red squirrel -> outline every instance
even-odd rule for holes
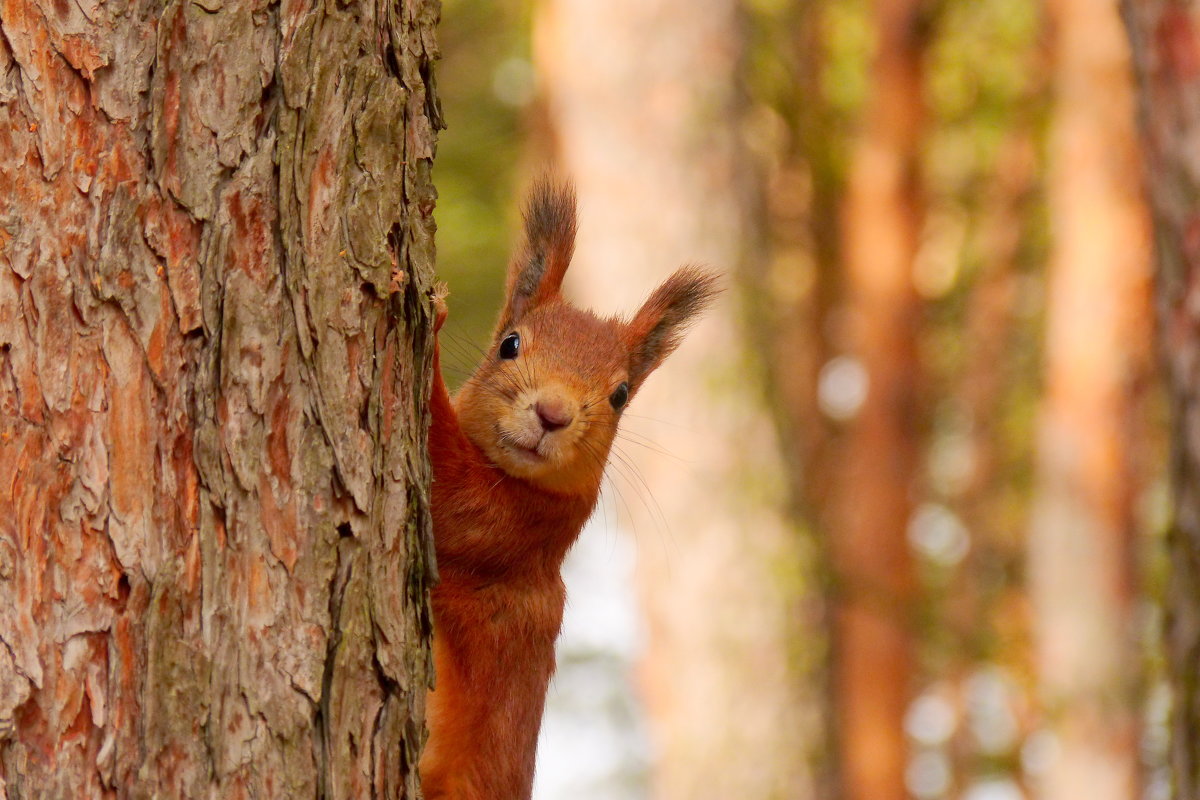
[[[428,696],[429,740],[419,765],[426,800],[520,800],[531,795],[536,747],[548,684],[555,667],[554,645],[561,626],[565,597],[560,565],[597,503],[602,475],[621,414],[648,376],[678,345],[687,326],[716,294],[716,277],[694,267],[683,267],[657,288],[630,321],[601,317],[566,303],[559,291],[574,250],[576,207],[574,189],[544,180],[535,185],[525,208],[525,244],[509,265],[504,305],[488,353],[452,401],[440,368],[440,347],[435,348],[429,447],[432,469],[432,514],[439,581],[432,593],[436,687]],[[447,310],[439,298],[435,331],[443,325]]]

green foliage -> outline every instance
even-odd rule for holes
[[[448,382],[457,384],[478,358],[478,347],[485,347],[502,298],[505,267],[516,228],[514,175],[525,148],[524,113],[533,96],[532,71],[529,66],[527,9],[524,3],[475,0],[444,0],[440,34],[443,56],[438,68],[439,90],[448,127],[441,134],[436,162],[439,277],[449,285],[451,313],[447,323],[445,354]]]

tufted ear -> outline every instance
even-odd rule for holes
[[[669,354],[675,350],[687,328],[711,302],[719,291],[715,275],[695,266],[685,266],[677,271],[653,292],[626,328],[627,343],[630,349],[630,387],[636,390],[648,374],[658,367]]]
[[[531,309],[558,296],[564,276],[573,254],[576,231],[576,200],[574,188],[570,183],[557,184],[547,177],[542,177],[533,185],[525,206],[525,243],[510,263],[506,287],[506,301],[497,330],[497,335],[503,335]]]

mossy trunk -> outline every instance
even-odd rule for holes
[[[437,0],[342,4],[116,0],[104,3],[0,0],[0,644],[0,798],[137,797],[416,797],[425,687],[430,679],[428,586],[433,573],[424,454],[429,373],[434,194],[430,174],[439,114],[429,71],[436,52]]]
[[[1132,45],[1147,189],[1151,203],[1156,248],[1155,299],[1160,352],[1171,413],[1171,446],[1172,522],[1168,537],[1169,578],[1165,598],[1165,650],[1173,701],[1170,758],[1175,797],[1184,800],[1200,797],[1200,631],[1200,398],[1197,366],[1200,362],[1200,304],[1196,301],[1200,279],[1200,219],[1197,202],[1200,197],[1200,63],[1200,10],[1190,4],[1169,0],[1122,0],[1121,8]]]

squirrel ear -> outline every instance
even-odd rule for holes
[[[677,271],[653,292],[626,328],[630,350],[630,385],[636,389],[648,374],[654,370],[679,344],[686,329],[719,293],[717,276],[696,266],[685,266]]]
[[[506,288],[507,299],[497,332],[500,336],[531,309],[557,296],[573,254],[576,231],[576,198],[573,186],[569,183],[557,184],[544,175],[533,184],[525,208],[525,243],[509,266]]]

